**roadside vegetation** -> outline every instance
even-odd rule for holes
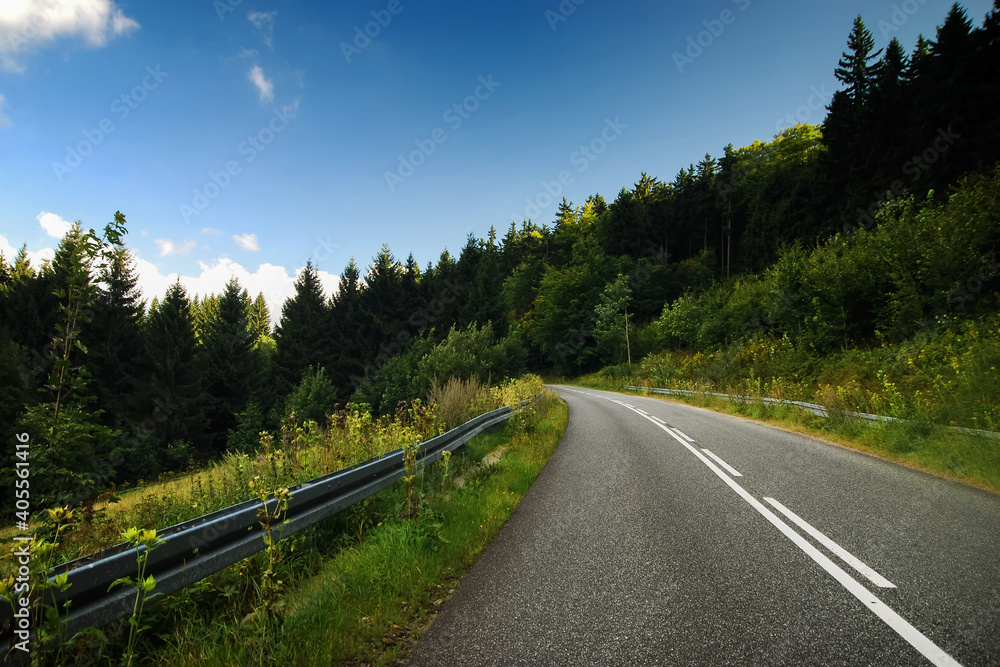
[[[146,581],[141,568],[145,557],[140,555],[138,577],[121,582],[144,590],[131,617],[104,629],[90,629],[72,638],[63,637],[43,603],[35,611],[50,643],[47,651],[36,654],[36,664],[62,664],[73,656],[84,656],[94,664],[118,664],[117,655],[135,656],[144,663],[261,664],[284,652],[296,656],[293,664],[313,664],[317,656],[363,654],[378,656],[396,644],[381,642],[381,636],[399,638],[397,653],[412,640],[397,631],[401,617],[391,616],[392,624],[374,613],[357,616],[353,610],[360,600],[374,609],[396,609],[412,614],[410,632],[419,633],[420,625],[436,607],[429,597],[441,582],[455,582],[513,510],[553,450],[566,426],[566,408],[551,394],[534,404],[543,387],[536,375],[491,388],[475,382],[450,381],[449,402],[415,407],[393,419],[372,420],[368,412],[332,414],[333,432],[314,426],[298,433],[317,432],[316,441],[284,439],[287,450],[277,450],[264,434],[258,456],[236,453],[210,469],[130,491],[118,502],[94,508],[91,514],[69,510],[50,512],[33,529],[49,568],[102,545],[126,541],[156,547],[156,529],[246,500],[266,498],[270,492],[289,498],[288,486],[325,473],[434,436],[450,424],[437,418],[438,407],[456,413],[474,403],[473,413],[528,401],[500,430],[480,436],[460,451],[410,478],[307,530],[279,541],[281,510],[262,518],[264,551],[169,597],[155,595],[155,581]],[[324,580],[323,570],[355,567],[359,559],[389,560],[393,566],[353,569],[357,590],[346,590],[341,598],[321,598],[339,611],[343,635],[356,640],[339,645],[289,642],[285,622],[302,608],[299,584]],[[475,462],[502,444],[505,456],[494,466],[479,468]],[[372,597],[388,573],[399,577],[401,583]],[[13,577],[5,573],[0,590],[5,599],[12,597]],[[5,572],[16,565],[9,556],[4,561]],[[461,489],[455,479],[465,475]]]

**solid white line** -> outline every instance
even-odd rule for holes
[[[789,526],[719,468],[702,453],[664,425],[656,424],[690,451],[749,504],[777,528],[790,540],[825,570],[865,606],[882,620],[933,664],[939,667],[962,667],[959,663],[874,595]]]
[[[659,418],[655,416],[651,416],[651,418],[660,424],[666,425],[666,422]]]
[[[839,545],[786,507],[776,499],[765,497],[765,500],[842,560],[868,579],[881,588],[895,588],[896,586]]]
[[[637,412],[646,416],[649,416],[648,413],[647,413],[640,409],[636,408],[636,410]]]
[[[675,427],[674,426],[674,430],[676,430],[678,434],[679,434],[690,443],[694,443],[696,441],[690,437]]]
[[[703,448],[702,451],[704,452],[735,477],[742,477],[743,475],[738,471],[734,468],[728,464],[722,459],[708,449]]]

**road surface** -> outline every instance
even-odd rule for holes
[[[569,425],[561,444],[519,507],[457,589],[404,665],[913,665],[1000,665],[1000,497],[810,438],[733,417],[662,400],[568,387],[555,387],[569,405]]]

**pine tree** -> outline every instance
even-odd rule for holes
[[[245,409],[248,403],[261,388],[261,366],[258,354],[254,348],[253,333],[250,329],[241,288],[237,279],[231,278],[222,296],[206,298],[204,304],[214,304],[214,308],[202,308],[208,311],[202,325],[201,361],[205,375],[207,394],[206,409],[209,422],[209,431],[214,450],[220,452],[224,449],[229,430],[236,428],[236,415]]]
[[[194,318],[185,290],[178,280],[169,288],[160,307],[149,315],[143,326],[144,357],[139,366],[141,379],[136,383],[135,420],[139,427],[126,431],[123,439],[129,451],[133,476],[153,476],[162,469],[175,469],[187,463],[187,454],[194,453],[207,456],[216,452],[206,434],[209,424],[204,412],[209,399],[205,392],[203,374],[194,328]],[[193,451],[187,452],[183,443],[189,445]]]
[[[252,304],[249,318],[251,328],[255,331],[257,344],[259,346],[262,339],[271,338],[271,333],[270,312],[262,293],[259,293]]]
[[[496,241],[496,230],[491,226],[488,238],[482,245],[482,252],[476,274],[472,281],[465,307],[464,319],[481,326],[491,323],[493,331],[500,337],[507,333],[507,324],[502,301],[502,261]]]
[[[366,326],[361,296],[360,271],[353,256],[341,274],[336,294],[331,298],[328,321],[329,341],[327,361],[328,373],[336,390],[338,402],[346,402],[361,383],[366,373],[373,376],[376,371],[373,360],[369,353],[369,342],[366,338]]]
[[[877,60],[882,50],[873,53],[874,41],[872,34],[867,28],[859,15],[855,20],[848,42],[849,52],[844,52],[835,72],[836,78],[847,87],[844,91],[847,98],[853,106],[863,106],[867,100],[874,84],[874,80],[877,69]]]
[[[328,317],[327,307],[317,271],[309,260],[295,281],[295,295],[283,304],[281,318],[275,330],[276,351],[275,370],[279,393],[288,394],[298,385],[306,368],[312,366],[318,369],[324,365],[327,352],[325,348],[328,343],[326,328]],[[252,323],[256,338],[258,334],[258,323]]]
[[[124,246],[113,250],[101,273],[101,287],[96,297],[93,320],[84,337],[88,345],[87,366],[95,382],[94,387],[99,406],[105,411],[102,421],[105,425],[120,429],[125,427],[129,399],[134,389],[134,372],[142,352],[141,324],[144,310],[137,284],[138,280],[130,251]]]

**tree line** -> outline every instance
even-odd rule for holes
[[[966,175],[979,174],[964,202],[992,202],[992,167],[1000,157],[1000,132],[995,113],[1000,94],[1000,5],[1000,0],[977,28],[956,3],[931,41],[921,36],[909,55],[895,38],[881,50],[859,16],[835,71],[840,84],[821,126],[800,124],[738,150],[729,144],[718,158],[707,155],[666,182],[645,173],[609,201],[596,193],[577,206],[563,198],[553,222],[513,221],[502,235],[492,227],[483,239],[470,234],[455,257],[448,250],[422,268],[412,256],[400,261],[386,244],[366,267],[350,260],[332,297],[325,297],[311,262],[301,272],[273,330],[263,296],[252,297],[233,278],[220,295],[190,295],[179,282],[148,304],[139,292],[123,214],[99,233],[76,225],[62,240],[52,261],[39,267],[28,265],[26,249],[0,262],[0,423],[9,458],[15,433],[29,431],[50,497],[86,499],[108,484],[154,477],[232,449],[251,451],[263,430],[275,430],[292,409],[332,409],[334,404],[363,404],[380,413],[393,412],[401,400],[425,397],[431,385],[453,375],[498,381],[528,370],[578,374],[666,348],[714,345],[788,322],[799,331],[820,330],[825,346],[866,345],[887,316],[903,337],[913,331],[900,323],[927,297],[908,273],[925,276],[927,259],[905,251],[906,225],[923,230]],[[809,299],[781,300],[772,293],[804,295],[792,282],[844,272],[852,247],[867,248],[866,270],[895,257],[893,278],[856,285],[867,296],[840,300],[835,310],[818,287]],[[970,233],[941,241],[973,244],[937,261],[984,256],[997,249],[995,209],[984,205],[985,216]],[[888,215],[895,216],[890,240],[857,244]],[[965,203],[935,217],[956,226],[977,208]],[[955,280],[946,270],[931,281],[936,295]],[[752,300],[759,297],[770,305],[764,326]],[[709,313],[740,312],[723,323]],[[733,304],[735,294],[748,294],[748,303]]]

